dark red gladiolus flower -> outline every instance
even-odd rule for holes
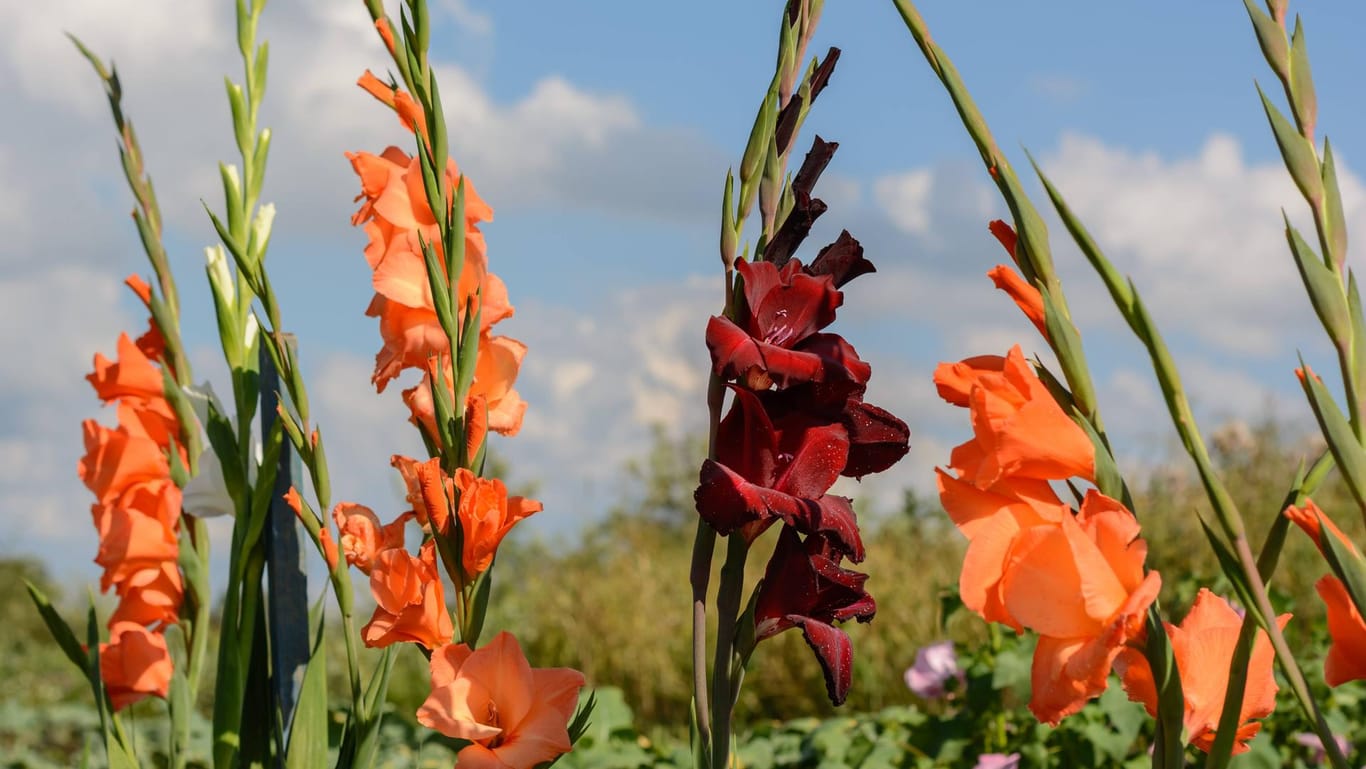
[[[830,276],[812,276],[803,271],[800,261],[793,259],[780,269],[769,263],[737,261],[736,267],[744,281],[745,308],[737,323],[722,317],[713,317],[708,325],[706,339],[716,374],[727,380],[737,380],[752,389],[763,390],[774,384],[781,388],[790,384],[836,377],[866,381],[870,371],[849,346],[836,336],[817,333],[833,321],[843,298]]]
[[[857,478],[886,470],[902,458],[909,449],[909,429],[904,422],[884,409],[862,401],[864,386],[851,383],[810,383],[779,391],[767,391],[757,394],[765,411],[774,422],[784,422],[793,414],[806,414],[810,419],[843,425],[849,442],[848,454],[842,475]]]
[[[863,559],[863,548],[850,500],[825,493],[846,467],[849,450],[848,433],[841,423],[823,423],[795,410],[776,423],[768,416],[758,395],[746,389],[735,386],[733,406],[718,427],[716,460],[704,460],[695,497],[699,514],[723,536],[739,530],[750,542],[778,519],[806,533],[825,532],[838,543],[844,553],[856,562]]]
[[[848,636],[832,624],[854,619],[860,622],[870,622],[876,611],[875,601],[862,587],[868,576],[839,566],[842,551],[821,534],[810,534],[803,542],[794,528],[784,527],[766,571],[756,602],[755,623],[756,643],[793,627],[799,627],[822,667],[830,699],[834,705],[842,705],[851,684],[852,649]]]

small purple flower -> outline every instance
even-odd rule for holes
[[[989,753],[980,756],[974,769],[1018,769],[1020,762],[1020,753],[1005,754]]]
[[[1310,762],[1315,765],[1324,763],[1326,756],[1326,751],[1320,737],[1316,734],[1308,732],[1303,732],[1295,735],[1294,740],[1299,744],[1312,750]],[[1334,740],[1342,754],[1346,755],[1350,748],[1349,742],[1343,736],[1335,735]]]
[[[926,700],[940,699],[948,695],[947,681],[956,677],[959,690],[965,686],[965,673],[959,669],[952,641],[942,641],[918,649],[914,665],[905,671],[905,681],[914,694]]]

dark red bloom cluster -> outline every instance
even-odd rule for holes
[[[857,241],[845,232],[808,266],[789,256],[796,243],[769,255],[774,261],[735,263],[744,287],[733,318],[712,317],[705,335],[716,375],[727,381],[733,400],[717,431],[715,458],[704,460],[695,497],[699,514],[721,535],[739,534],[751,542],[777,521],[784,527],[757,599],[756,637],[759,641],[789,628],[800,627],[824,669],[829,696],[836,705],[845,700],[851,679],[849,638],[832,623],[873,618],[875,603],[862,586],[867,576],[842,568],[841,561],[861,562],[865,554],[851,500],[828,492],[839,476],[859,477],[887,469],[908,452],[909,431],[904,422],[884,410],[862,401],[872,369],[840,335],[824,331],[843,302],[842,286],[858,275],[874,271]],[[813,154],[834,146],[818,141]]]

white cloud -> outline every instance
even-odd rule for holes
[[[906,173],[881,177],[874,183],[873,194],[876,201],[886,212],[891,222],[904,232],[919,235],[928,234],[931,224],[929,205],[935,179],[933,171],[926,169],[917,169]]]

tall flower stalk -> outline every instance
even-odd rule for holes
[[[874,269],[856,240],[845,232],[806,265],[793,256],[826,206],[812,191],[838,145],[817,138],[794,176],[786,173],[796,137],[813,102],[826,85],[840,53],[833,47],[822,60],[805,58],[824,4],[818,0],[791,0],[782,13],[776,69],[760,107],[740,164],[738,189],[733,171],[726,176],[720,244],[725,277],[725,308],[707,325],[706,340],[713,363],[708,391],[709,442],[695,497],[700,519],[692,558],[695,761],[719,769],[730,765],[733,713],[746,666],[759,642],[787,629],[800,628],[823,670],[830,700],[842,704],[851,685],[852,645],[835,623],[872,620],[876,604],[863,588],[866,575],[844,568],[842,561],[862,562],[864,551],[850,499],[827,493],[840,475],[857,477],[887,469],[906,453],[909,433],[903,421],[862,399],[872,370],[842,337],[825,331],[843,300],[842,285]],[[706,673],[706,602],[716,535],[727,536],[726,558],[720,572],[716,601],[717,627],[709,685]],[[763,582],[745,599],[744,569],[752,542],[776,523],[781,532]],[[736,252],[757,198],[760,233],[752,251]]]

